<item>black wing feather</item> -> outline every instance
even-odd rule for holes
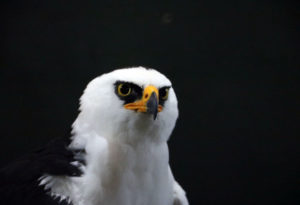
[[[82,173],[78,167],[71,164],[72,161],[78,161],[75,156],[79,150],[71,150],[67,148],[70,142],[69,138],[61,138],[54,140],[41,149],[39,149],[32,153],[17,160],[4,168],[0,169],[0,204],[13,205],[33,205],[37,204],[42,205],[54,205],[61,204],[59,205],[68,204],[64,202],[59,203],[59,199],[55,200],[49,196],[43,186],[39,186],[39,182],[38,179],[45,174],[57,176],[80,176]]]

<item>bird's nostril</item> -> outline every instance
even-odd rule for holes
[[[145,96],[146,100],[148,98],[148,94],[146,94]]]

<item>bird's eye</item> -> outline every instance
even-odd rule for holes
[[[161,90],[160,88],[159,95],[162,100],[167,100],[168,98],[169,92],[169,88],[162,88]]]
[[[117,88],[118,92],[118,96],[119,95],[123,97],[127,96],[131,94],[132,90],[130,86],[131,85],[129,85],[125,83],[122,83],[118,85],[118,90]]]

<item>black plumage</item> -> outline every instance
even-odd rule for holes
[[[0,204],[11,205],[33,205],[37,204],[42,205],[55,205],[59,204],[61,205],[68,204],[67,201],[60,202],[59,199],[53,199],[49,194],[49,190],[45,190],[43,186],[39,186],[39,182],[38,179],[45,174],[56,176],[80,176],[82,173],[79,167],[71,164],[71,162],[76,161],[83,163],[82,159],[77,158],[78,154],[84,150],[72,150],[68,148],[70,142],[70,138],[62,138],[56,139],[52,141],[44,147],[33,152],[0,169]]]

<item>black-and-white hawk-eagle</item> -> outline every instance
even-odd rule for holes
[[[34,204],[47,205],[67,204],[74,205],[189,205],[184,191],[175,180],[169,165],[169,154],[167,142],[175,125],[178,115],[178,109],[176,96],[170,80],[158,71],[141,67],[119,69],[96,78],[89,83],[80,100],[80,112],[72,127],[71,134],[59,139],[54,140],[44,147],[14,162],[0,170],[0,204],[11,205],[30,205]]]

